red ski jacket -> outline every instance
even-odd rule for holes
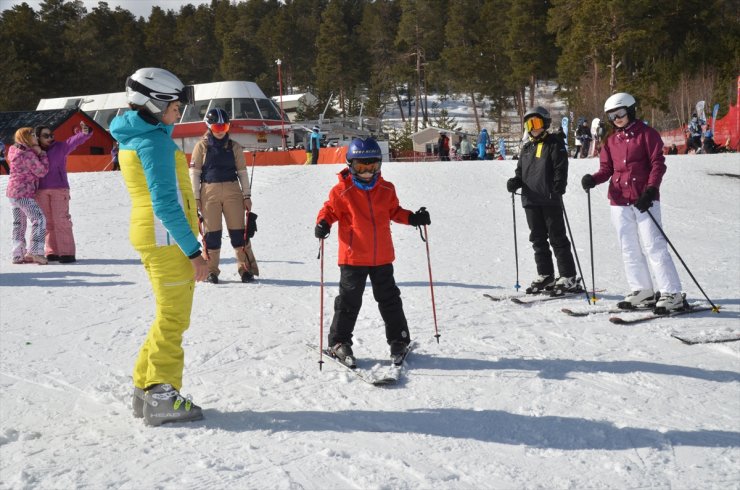
[[[395,258],[390,226],[391,221],[407,225],[412,212],[400,206],[394,185],[380,177],[372,189],[365,191],[354,184],[348,168],[338,174],[339,183],[333,187],[326,202],[318,214],[316,222],[324,220],[331,225],[339,221],[338,234],[339,248],[338,265],[374,266],[392,263]]]

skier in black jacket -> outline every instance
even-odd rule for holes
[[[550,126],[551,120],[548,110],[539,106],[528,110],[524,117],[524,123],[530,140],[522,147],[514,177],[507,181],[507,190],[512,193],[522,187],[521,197],[530,231],[530,238],[534,251],[537,270],[539,277],[527,289],[527,293],[537,293],[547,290],[553,290],[553,294],[561,294],[580,290],[570,244],[567,237],[562,207],[562,196],[566,190],[568,170],[568,154],[563,142],[555,135],[546,132],[546,128]],[[555,280],[551,246],[557,261],[560,277]]]

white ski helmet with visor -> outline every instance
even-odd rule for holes
[[[194,93],[193,86],[186,86],[172,73],[162,68],[140,68],[126,80],[126,96],[129,103],[145,108],[159,120],[163,112],[171,102],[178,101],[185,104],[192,104],[194,100]]]

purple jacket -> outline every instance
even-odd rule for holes
[[[608,193],[611,205],[625,206],[634,204],[647,187],[659,188],[666,170],[665,159],[663,152],[663,143],[659,133],[654,129],[637,120],[621,130],[610,136],[602,147],[600,155],[600,168],[593,176],[595,183],[600,184],[607,181],[611,177]],[[655,200],[660,200],[657,194]]]
[[[6,191],[6,196],[10,198],[34,198],[37,190],[39,178],[47,174],[49,163],[46,153],[42,152],[38,157],[32,149],[24,145],[15,144],[8,149],[8,154],[7,159],[10,163],[11,172]]]
[[[54,141],[46,151],[49,159],[49,169],[48,174],[39,181],[38,189],[69,189],[66,164],[68,155],[77,147],[89,139],[92,135],[92,128],[86,135],[80,131],[64,141]]]

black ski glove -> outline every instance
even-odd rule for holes
[[[249,211],[247,221],[247,234],[248,238],[252,238],[255,234],[257,230],[257,219],[258,215]]]
[[[592,175],[588,174],[587,174],[582,177],[581,183],[584,190],[588,190],[594,188],[596,185],[595,181]]]
[[[320,239],[324,239],[328,237],[330,233],[331,226],[326,221],[322,219],[315,227],[315,237]]]
[[[650,208],[657,195],[658,191],[655,187],[648,187],[637,200],[635,207],[642,213],[646,212]]]
[[[515,192],[518,189],[522,187],[522,180],[518,177],[514,177],[507,180],[507,191],[511,193]]]
[[[416,227],[424,225],[431,225],[430,215],[428,211],[427,211],[425,207],[421,207],[418,211],[414,213],[409,216],[409,225]]]

